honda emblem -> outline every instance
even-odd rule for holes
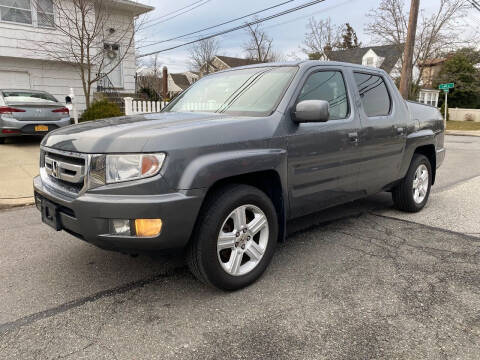
[[[58,162],[54,160],[52,160],[52,176],[56,178],[58,178],[59,174],[59,171]]]

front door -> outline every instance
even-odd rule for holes
[[[288,165],[289,197],[291,208],[291,217],[297,217],[320,210],[324,208],[352,200],[359,197],[357,185],[358,162],[360,158],[358,151],[357,135],[360,125],[357,114],[352,104],[351,96],[347,90],[345,78],[347,74],[337,69],[329,70],[323,67],[307,74],[304,84],[297,97],[295,105],[299,102],[305,100],[327,100],[330,105],[330,119],[326,122],[320,122],[295,124],[292,132],[288,139]]]
[[[399,106],[395,107],[392,98],[396,93],[388,86],[393,86],[390,81],[378,73],[354,72],[354,77],[358,91],[360,109],[361,127],[359,142],[359,148],[363,156],[359,174],[359,181],[364,192],[369,194],[380,191],[387,185],[396,180],[401,167],[406,138],[406,115]],[[401,104],[400,100],[396,103]]]
[[[107,76],[114,88],[123,88],[122,67],[121,59],[120,48],[118,44],[105,44],[105,48],[104,69],[103,73]]]

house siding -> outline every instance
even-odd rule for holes
[[[75,69],[73,65],[68,63],[55,61],[42,52],[36,42],[49,40],[61,43],[63,36],[54,29],[36,27],[29,25],[0,22],[0,71],[18,71],[28,73],[30,78],[30,88],[49,92],[63,102],[66,95],[70,92],[70,88],[74,89],[79,110],[84,111],[86,103],[79,74]],[[134,43],[121,63],[122,79],[122,87],[116,90],[121,93],[131,93],[135,91],[135,79],[136,65]],[[107,27],[118,28],[132,21],[133,17],[131,12],[117,11],[110,14],[110,23]],[[120,46],[128,46],[128,35],[120,42]],[[0,89],[5,86],[0,79]],[[92,92],[96,91],[95,83],[92,87]]]

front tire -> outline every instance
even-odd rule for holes
[[[392,197],[396,208],[403,211],[410,212],[418,212],[424,207],[428,200],[431,188],[432,178],[432,170],[430,162],[426,156],[419,154],[414,154],[412,161],[406,175],[399,185],[395,187],[392,193]]]
[[[224,290],[236,290],[247,286],[255,281],[262,275],[272,258],[278,237],[278,221],[275,208],[269,197],[259,189],[249,185],[229,185],[218,190],[209,196],[202,210],[191,242],[187,250],[187,261],[190,269],[195,276],[203,282]]]

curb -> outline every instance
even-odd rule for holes
[[[31,205],[35,204],[35,201],[33,196],[31,197],[18,198],[6,199],[0,199],[0,210],[8,209],[16,207],[19,207]]]

